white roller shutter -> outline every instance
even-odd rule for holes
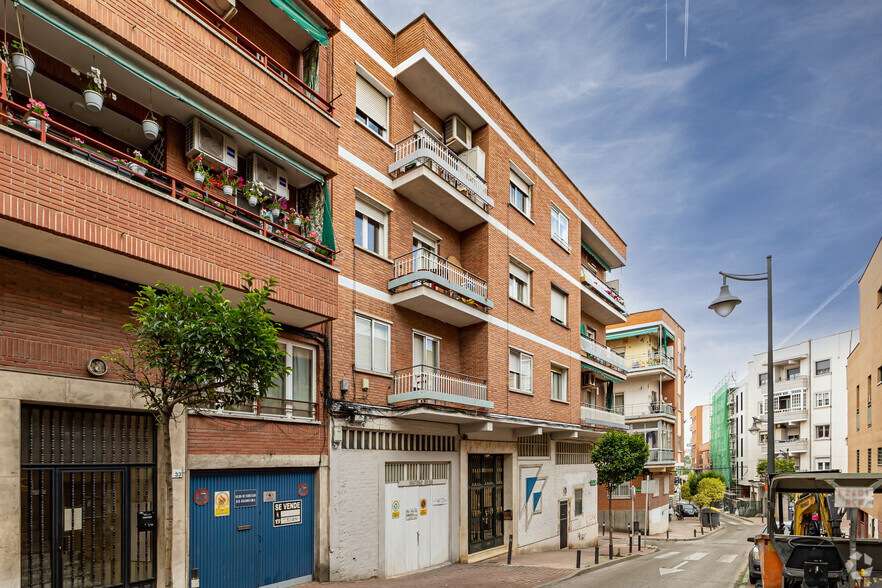
[[[388,128],[387,119],[387,98],[361,75],[356,74],[357,78],[356,91],[356,102],[357,108],[384,128]]]
[[[378,322],[374,322],[373,355],[373,371],[384,373],[389,373],[390,332],[389,325]]]
[[[510,181],[524,193],[529,196],[531,193],[531,188],[529,184],[517,173],[513,169],[510,172]]]
[[[525,354],[521,354],[520,359],[521,389],[523,392],[532,392],[532,356]]]
[[[551,316],[562,322],[566,323],[566,306],[567,296],[555,288],[551,288]]]
[[[372,354],[372,329],[371,320],[357,316],[355,318],[355,363],[356,369],[369,370],[373,369],[371,360]]]

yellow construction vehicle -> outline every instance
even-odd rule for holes
[[[840,535],[839,524],[839,518],[831,516],[830,496],[817,493],[807,493],[801,495],[794,505],[793,524],[792,534],[803,536],[817,536],[836,537]],[[814,519],[814,514],[818,514],[818,520]]]

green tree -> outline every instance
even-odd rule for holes
[[[775,459],[775,473],[788,473],[796,471],[796,466],[793,461],[786,459]],[[765,476],[767,468],[767,460],[763,460],[758,463],[756,469],[758,476]]]
[[[649,450],[643,434],[630,434],[619,431],[609,431],[603,435],[595,445],[592,451],[592,460],[596,467],[599,483],[606,485],[608,493],[609,540],[611,545],[613,541],[613,529],[611,513],[612,488],[633,479],[640,475],[649,457]]]
[[[141,398],[147,407],[154,412],[158,428],[157,462],[160,481],[157,500],[165,535],[165,547],[159,562],[166,575],[166,586],[172,587],[171,566],[173,551],[173,504],[172,497],[170,421],[176,420],[187,409],[247,404],[264,395],[287,370],[285,353],[278,345],[278,327],[266,305],[277,281],[271,277],[258,289],[249,273],[243,277],[244,296],[235,307],[224,296],[224,287],[220,284],[186,292],[181,287],[159,283],[157,288],[141,287],[131,308],[135,320],[122,328],[130,335],[129,348],[117,350],[108,359],[118,368],[122,378],[133,386],[133,395]]]
[[[685,500],[690,501],[694,496],[691,489],[691,485],[688,483],[684,483],[681,488],[681,498]]]
[[[721,480],[725,483],[725,477],[721,474],[713,470],[708,470],[698,474],[694,473],[690,474],[687,482],[690,487],[691,494],[694,495],[698,493],[698,484],[703,480],[707,478],[713,478]]]
[[[709,499],[711,503],[719,501],[723,499],[725,492],[725,483],[718,479],[709,477],[700,481],[698,485],[699,494],[703,494]]]
[[[703,530],[703,521],[702,514],[701,510],[705,507],[710,504],[711,500],[708,496],[700,492],[691,497],[693,498],[690,500],[698,507],[699,511],[699,521]]]

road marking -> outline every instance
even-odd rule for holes
[[[708,553],[704,552],[696,552],[686,557],[684,561],[698,561],[708,555]]]
[[[659,568],[659,572],[661,576],[684,571],[681,567],[688,562],[684,560],[672,568]]]
[[[656,559],[662,559],[667,558],[671,556],[677,555],[681,552],[673,551],[675,552],[668,552],[655,556]]]
[[[729,519],[725,519],[725,521],[727,524],[731,524],[735,525],[740,526],[744,523],[741,522]]]
[[[735,559],[737,556],[737,554],[727,554],[720,556],[717,560],[718,563],[733,563]]]

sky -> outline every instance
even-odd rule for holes
[[[686,409],[708,402],[716,386],[730,371],[742,378],[753,355],[766,349],[766,286],[764,282],[730,282],[730,289],[744,301],[726,320],[706,308],[719,292],[722,271],[745,274],[765,272],[767,255],[773,255],[773,334],[776,347],[859,327],[857,281],[882,234],[882,2],[875,0],[832,1],[828,0],[704,0],[689,4],[687,33],[686,0],[619,0],[482,0],[363,0],[393,32],[425,11],[628,244],[626,267],[613,272],[630,312],[664,307],[686,330]],[[792,332],[841,288],[841,292],[797,332]]]

